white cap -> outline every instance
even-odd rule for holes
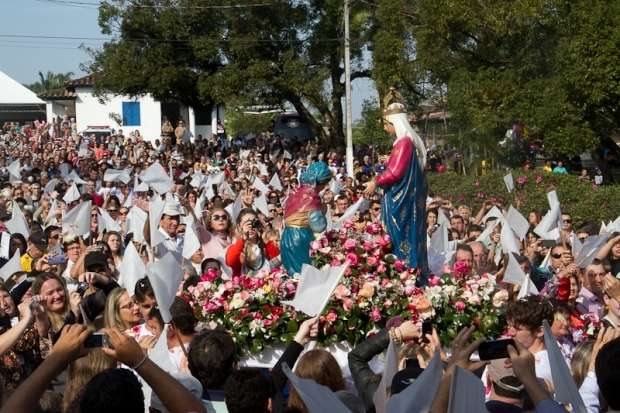
[[[177,216],[182,215],[178,204],[174,198],[168,194],[167,195],[165,201],[163,210],[162,214],[164,215],[173,216]]]

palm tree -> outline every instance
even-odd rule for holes
[[[55,89],[62,87],[70,80],[74,74],[73,72],[59,73],[54,73],[49,71],[45,74],[42,73],[44,72],[38,71],[39,81],[26,86],[36,93],[39,94]]]

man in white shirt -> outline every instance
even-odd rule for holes
[[[166,201],[158,230],[158,233],[162,236],[163,240],[157,248],[156,256],[161,257],[168,251],[175,253],[180,255],[182,253],[183,245],[183,237],[178,235],[177,232],[179,227],[181,214],[177,205],[172,201]],[[163,251],[160,247],[163,246],[167,251]]]
[[[552,305],[546,297],[535,295],[530,295],[528,297],[509,303],[506,314],[507,325],[509,326],[508,333],[514,340],[519,342],[529,350],[535,356],[535,368],[537,377],[546,381],[550,391],[553,387],[553,382],[551,374],[550,365],[544,341],[543,321],[547,320],[550,325],[553,323],[554,313]]]

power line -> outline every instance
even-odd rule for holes
[[[273,6],[273,3],[259,3],[255,4],[244,4],[222,5],[189,6],[183,6],[179,5],[175,6],[171,6],[172,8],[183,9],[230,9],[249,8]],[[89,8],[98,8],[101,3],[96,3],[73,0],[38,0],[36,1],[50,3],[58,5],[71,6]],[[149,5],[131,4],[131,7],[140,8],[150,8],[157,9],[163,7],[156,5]]]
[[[250,43],[306,43],[311,41],[320,43],[333,42],[341,42],[344,38],[329,38],[312,40],[308,39],[241,39],[211,38],[197,37],[195,40],[203,40],[215,42],[231,43],[229,42]],[[0,41],[2,38],[19,39],[63,40],[96,41],[102,42],[118,40],[113,38],[82,37],[78,36],[62,36],[40,35],[27,35],[5,34],[0,34]],[[139,38],[123,38],[122,41],[137,42],[149,42],[172,43],[179,44],[188,43],[194,40],[184,39]]]

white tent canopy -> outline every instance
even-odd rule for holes
[[[36,94],[10,77],[0,70],[0,105],[41,105],[46,103],[38,97]]]

